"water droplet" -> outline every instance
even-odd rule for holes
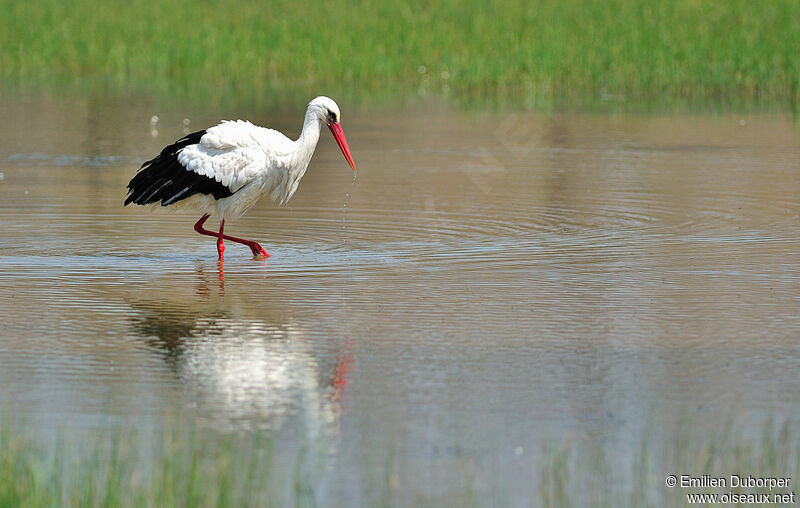
[[[28,195],[29,193],[30,192],[26,189],[24,192],[24,195]]]
[[[188,126],[190,123],[190,119],[186,118],[183,119],[183,124],[184,126]]]
[[[151,129],[150,133],[153,138],[154,136],[154,138],[158,136],[158,129]]]
[[[418,71],[420,74],[425,74],[427,69],[426,68],[424,65],[420,65],[422,66],[419,66]]]
[[[446,70],[444,70],[441,74],[441,78],[444,80],[448,80],[450,76],[450,73]]]
[[[348,197],[350,197],[350,193],[346,193],[346,197],[350,198]],[[0,172],[0,179],[2,178],[2,174]]]
[[[151,125],[152,124],[156,124],[159,122],[159,118],[157,115],[153,115],[150,120]]]
[[[740,119],[739,124],[741,126],[745,126],[746,124],[746,120],[744,119]]]
[[[4,178],[4,173],[0,172],[0,180],[3,180]]]

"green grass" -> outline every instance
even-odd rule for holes
[[[541,505],[549,507],[578,507],[583,506],[606,507],[628,506],[645,507],[669,507],[692,506],[687,500],[687,494],[706,493],[721,495],[731,493],[797,493],[797,476],[800,472],[800,441],[791,431],[792,426],[787,422],[777,426],[770,422],[763,426],[761,437],[744,438],[731,424],[723,424],[712,434],[696,434],[690,420],[684,418],[677,431],[664,447],[654,444],[651,431],[641,442],[638,449],[625,459],[630,466],[624,467],[599,446],[590,442],[566,440],[554,446],[543,468],[541,483]],[[775,489],[732,487],[670,488],[665,485],[667,475],[680,475],[722,477],[729,481],[731,475],[779,478],[791,478],[788,488]]]
[[[634,103],[775,102],[794,108],[800,100],[800,3],[795,0],[663,0],[512,0],[505,2],[418,1],[282,2],[143,1],[40,0],[29,2],[1,0],[0,7],[0,80],[25,87],[67,84],[80,87],[110,87],[118,90],[151,91],[206,100],[275,103],[281,100],[303,101],[318,92],[365,102],[435,95],[466,104],[520,104],[527,107],[625,101]]]
[[[367,455],[386,455],[383,472],[367,464],[336,464],[337,458],[327,453],[302,448],[293,464],[280,464],[272,442],[264,433],[221,434],[189,424],[167,423],[164,435],[150,439],[135,430],[108,430],[79,436],[62,434],[44,442],[7,425],[0,428],[0,507],[79,506],[345,506],[347,501],[326,498],[320,483],[326,467],[356,467],[358,472],[348,483],[348,490],[368,506],[395,506],[403,504],[404,480],[398,478],[391,449],[367,451]],[[713,435],[695,436],[688,420],[666,445],[654,445],[651,436],[645,436],[637,450],[626,452],[609,448],[601,438],[567,438],[555,444],[546,443],[536,454],[543,457],[538,471],[529,471],[531,483],[538,486],[538,497],[530,500],[530,506],[562,507],[579,506],[686,506],[686,492],[729,493],[765,492],[765,489],[721,488],[692,489],[668,488],[663,484],[668,474],[728,476],[792,477],[790,488],[772,491],[783,493],[797,491],[796,482],[800,475],[800,442],[787,425],[765,424],[762,437],[743,438],[729,426],[718,429]],[[420,506],[454,505],[465,506],[508,505],[510,499],[502,478],[495,477],[487,486],[485,474],[471,477],[466,472],[461,493],[443,485],[448,497],[413,497]],[[430,473],[442,474],[442,464],[431,458],[430,471],[416,471],[418,478]]]
[[[141,437],[130,432],[106,431],[78,440],[60,434],[51,448],[47,448],[26,434],[6,428],[0,429],[0,507],[105,506],[268,506],[281,503],[285,492],[272,484],[272,468],[271,443],[256,436],[248,438],[246,443],[235,436],[223,437],[210,442],[200,438],[195,428],[183,435],[176,426],[151,449],[141,449]],[[298,484],[306,479],[298,476]]]

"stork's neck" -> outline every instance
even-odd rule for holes
[[[306,113],[303,127],[299,137],[294,143],[296,147],[289,157],[286,166],[288,179],[283,187],[285,194],[281,196],[281,203],[289,199],[296,189],[300,179],[304,174],[309,164],[314,152],[319,139],[320,134],[321,122],[318,115],[314,114],[309,107]]]
[[[307,161],[311,158],[318,142],[320,134],[321,122],[317,114],[309,108],[306,113],[302,130],[300,135],[296,142],[297,144],[297,152],[302,156],[307,155]]]

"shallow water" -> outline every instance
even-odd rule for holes
[[[406,500],[443,500],[464,490],[463,477],[475,477],[481,494],[498,486],[512,505],[536,496],[541,445],[573,437],[604,443],[625,459],[646,435],[664,445],[688,417],[693,431],[711,433],[731,417],[747,433],[758,433],[768,417],[797,421],[800,378],[800,126],[781,116],[621,116],[461,113],[447,110],[368,112],[343,110],[345,131],[360,172],[356,182],[331,137],[325,135],[295,197],[281,209],[262,201],[243,218],[225,226],[228,233],[259,241],[273,257],[254,261],[246,247],[228,243],[225,264],[217,264],[214,240],[191,231],[198,214],[122,207],[126,184],[141,162],[183,134],[185,111],[150,103],[6,98],[0,101],[0,224],[0,408],[40,431],[158,425],[163,415],[179,415],[223,432],[268,431],[288,450],[321,441],[336,461],[320,484],[328,497],[357,503],[389,456]],[[297,135],[302,115],[257,113],[248,119]],[[207,110],[189,124],[194,131],[231,114]]]

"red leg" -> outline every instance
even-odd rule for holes
[[[204,214],[196,223],[194,226],[195,231],[204,235],[213,236],[218,238],[218,246],[221,245],[222,239],[228,240],[245,245],[251,248],[251,250],[254,256],[261,256],[266,258],[271,256],[256,242],[242,239],[223,234],[222,229],[224,222],[221,225],[220,232],[215,232],[205,229],[203,226],[206,221],[210,216],[209,214]]]
[[[223,219],[220,224],[217,242],[217,246],[219,258],[220,261],[224,260],[224,253],[225,247],[223,241],[224,236],[223,233],[225,221]]]

